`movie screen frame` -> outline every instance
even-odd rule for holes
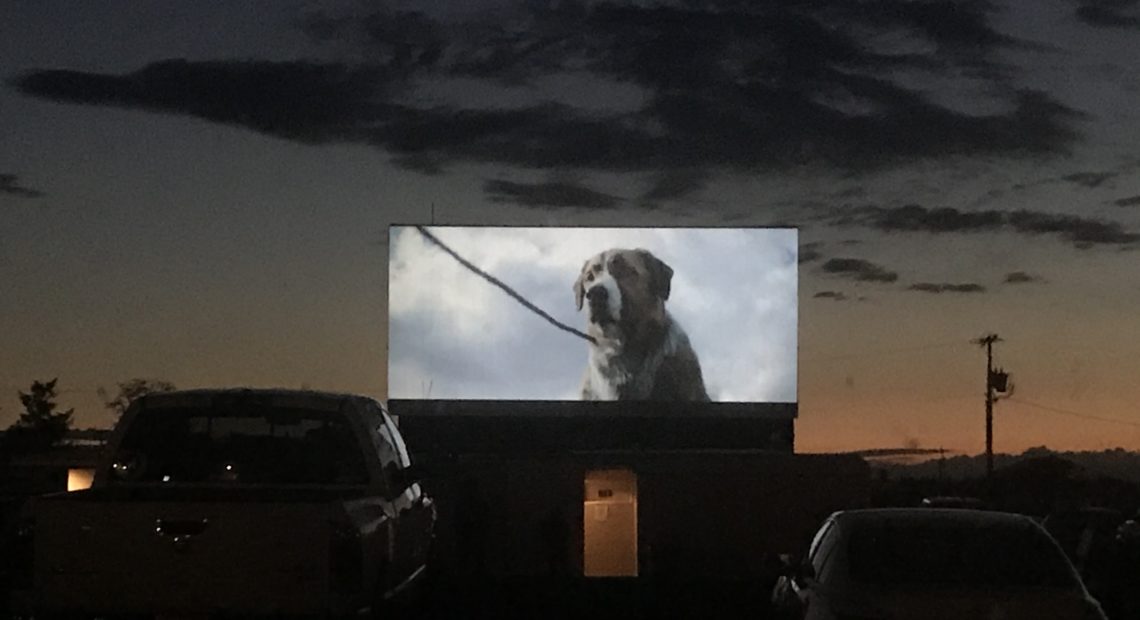
[[[795,414],[798,397],[798,229],[787,227],[614,227],[435,226],[394,224],[389,228],[388,402],[438,402],[498,403],[509,402],[550,403],[548,410],[562,410],[574,403],[590,402],[605,410],[605,403],[687,403],[725,413],[773,411]]]

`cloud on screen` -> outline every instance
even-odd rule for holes
[[[674,268],[671,296],[666,307],[687,332],[701,362],[705,380],[712,400],[738,402],[796,402],[797,237],[791,229],[654,229],[435,227],[429,230],[457,253],[511,287],[558,320],[577,329],[585,329],[585,315],[577,312],[571,287],[587,257],[614,247],[646,248]],[[588,350],[586,341],[556,328],[425,240],[412,226],[391,229],[389,295],[389,396],[395,398],[577,400]]]

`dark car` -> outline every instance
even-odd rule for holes
[[[985,508],[980,498],[970,497],[948,496],[936,496],[924,498],[921,503],[921,507],[934,508],[980,509]]]
[[[783,617],[817,620],[881,620],[1000,619],[1104,620],[1105,616],[1056,542],[1042,527],[1028,517],[1004,513],[958,509],[917,508],[840,511],[827,519],[815,536],[805,560],[778,581],[773,591],[773,606]]]

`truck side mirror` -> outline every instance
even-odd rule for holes
[[[780,556],[782,567],[781,574],[787,578],[796,582],[799,587],[803,587],[811,583],[816,578],[814,567],[806,558],[802,558],[785,554]]]
[[[424,476],[424,470],[419,466],[415,464],[400,468],[392,462],[385,470],[389,495],[393,498],[397,497],[406,491],[408,488],[422,480]]]
[[[798,566],[795,577],[801,584],[806,584],[815,580],[816,576],[814,566],[805,558]]]
[[[796,576],[801,561],[798,557],[791,554],[779,554],[779,561],[780,565],[779,570],[779,574],[784,577],[793,578]]]
[[[400,470],[400,474],[401,482],[405,487],[422,481],[426,474],[424,468],[416,463],[413,463]]]

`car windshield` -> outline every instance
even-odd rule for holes
[[[195,408],[163,408],[139,411],[113,460],[112,478],[118,482],[272,484],[365,484],[367,475],[359,445],[341,414],[295,408],[250,405],[223,409]]]
[[[919,585],[930,586],[1043,587],[1073,589],[1078,587],[1072,570],[1060,551],[1045,533],[1024,525],[1015,524],[992,526],[963,523],[888,523],[857,528],[850,537],[847,552],[851,575],[854,580],[864,583],[893,586]]]

